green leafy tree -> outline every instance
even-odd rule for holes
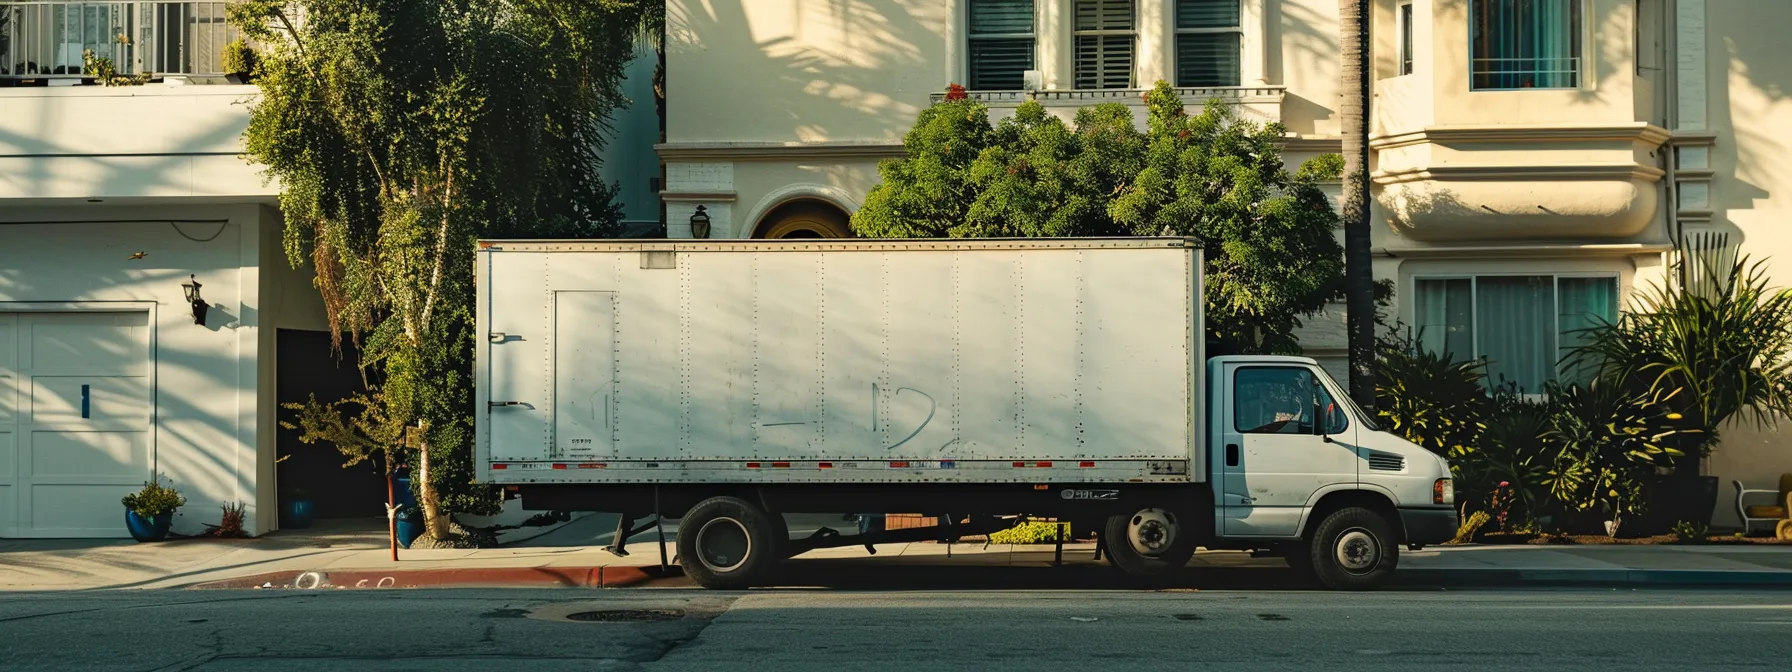
[[[605,118],[626,100],[619,87],[641,25],[652,22],[664,8],[646,0],[259,0],[231,5],[230,20],[263,47],[245,152],[280,184],[286,254],[292,263],[313,266],[334,336],[359,341],[360,366],[374,386],[367,396],[290,406],[308,437],[333,443],[351,458],[383,451],[389,475],[393,462],[415,456],[420,503],[431,535],[446,538],[449,511],[482,512],[496,506],[490,491],[472,484],[472,271],[477,237],[597,237],[616,232],[620,214],[612,199],[615,188],[597,178]]]
[[[852,222],[856,234],[868,237],[1026,237],[1176,235],[1198,238],[1205,248],[1210,353],[1298,353],[1293,329],[1338,293],[1342,280],[1342,251],[1333,233],[1339,219],[1317,182],[1336,178],[1341,164],[1335,155],[1320,157],[1289,173],[1280,156],[1284,127],[1241,120],[1224,101],[1211,101],[1199,115],[1190,115],[1169,85],[1161,83],[1147,95],[1148,131],[1137,130],[1130,107],[1110,103],[1080,110],[1072,124],[1065,124],[1034,101],[1021,105],[1013,116],[991,127],[987,109],[952,90],[945,101],[926,109],[905,139],[906,157],[881,164],[883,183],[873,189]]]

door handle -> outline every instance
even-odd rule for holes
[[[1226,444],[1226,466],[1233,467],[1239,466],[1240,458],[1240,448],[1238,444]]]
[[[522,406],[527,405],[523,402],[519,401],[492,401],[488,403],[488,407],[497,408],[495,407],[518,406]]]

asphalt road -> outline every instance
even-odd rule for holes
[[[1289,591],[921,591],[887,592],[779,590],[727,594],[677,588],[606,591],[462,591],[214,592],[168,591],[11,594],[0,600],[0,670],[164,670],[310,672],[333,670],[750,670],[754,672],[868,670],[1176,670],[1199,669],[1301,670],[1784,670],[1792,658],[1792,592],[1749,592],[1600,590],[1332,593]],[[567,620],[580,612],[600,612],[599,618],[664,619],[616,622]]]

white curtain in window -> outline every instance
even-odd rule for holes
[[[1555,373],[1557,359],[1554,284],[1552,276],[1488,276],[1476,280],[1476,319],[1479,335],[1478,343],[1480,352],[1488,361],[1488,377],[1491,384],[1515,383],[1521,393],[1539,393]]]
[[[1421,279],[1416,282],[1415,336],[1421,348],[1432,353],[1449,355],[1453,361],[1467,361],[1475,358],[1473,333],[1474,327],[1473,293],[1472,280],[1467,278]]]
[[[1562,359],[1559,375],[1564,382],[1587,383],[1594,372],[1590,366],[1570,367],[1568,361],[1574,350],[1587,342],[1589,335],[1585,330],[1610,324],[1617,319],[1617,286],[1614,278],[1559,278],[1558,283],[1558,318],[1559,340]]]

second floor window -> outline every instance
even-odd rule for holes
[[[1397,18],[1399,41],[1399,75],[1413,74],[1413,54],[1414,42],[1412,21],[1413,17],[1413,4],[1408,1],[1397,6]]]
[[[1472,88],[1476,90],[1539,88],[1578,88],[1581,62],[1582,0],[1471,0],[1471,50]]]
[[[1131,88],[1133,84],[1133,70],[1136,38],[1133,0],[1078,0],[1075,4],[1075,29],[1076,89],[1093,89]]]
[[[1240,0],[1175,0],[1175,85],[1182,87],[1205,87],[1238,86],[1241,78],[1242,44],[1242,30]]]
[[[969,89],[974,90],[1020,90],[1024,88],[1024,73],[1034,68],[1035,40],[1034,0],[971,0],[968,7],[968,21]]]

